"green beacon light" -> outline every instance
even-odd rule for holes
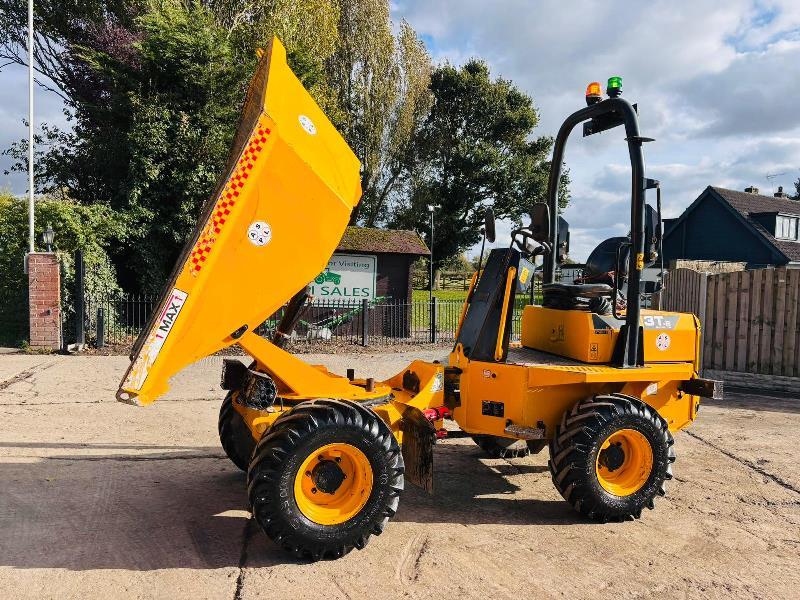
[[[607,93],[609,97],[617,97],[621,95],[622,91],[622,77],[618,76],[613,76],[608,79],[607,86]]]

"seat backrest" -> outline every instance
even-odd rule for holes
[[[455,344],[462,344],[464,355],[473,360],[493,361],[501,319],[507,319],[504,336],[508,338],[511,330],[510,323],[513,310],[513,302],[509,303],[511,308],[506,315],[502,315],[502,305],[507,274],[510,267],[519,268],[520,253],[516,250],[509,248],[492,249],[477,286],[474,291]],[[516,277],[511,292],[513,299],[516,289]],[[507,338],[503,345],[507,349]]]
[[[604,276],[615,270],[616,259],[617,251],[620,245],[629,241],[628,237],[612,237],[603,241],[592,251],[587,260],[583,279],[605,283],[613,283],[609,277],[609,281],[604,281]],[[628,257],[629,249],[625,249],[622,254],[620,264],[623,276],[627,273]]]

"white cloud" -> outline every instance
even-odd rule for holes
[[[767,191],[780,184],[788,189],[800,175],[800,112],[795,107],[800,80],[800,3],[796,0],[714,0],[635,2],[624,0],[589,1],[459,0],[392,0],[393,17],[407,19],[427,42],[435,59],[461,64],[473,55],[487,59],[495,74],[509,78],[533,96],[543,118],[538,133],[554,135],[565,116],[581,107],[586,83],[613,75],[624,76],[625,96],[639,105],[642,133],[658,139],[645,147],[648,175],[663,182],[665,216],[677,216],[708,184],[740,189],[752,183]],[[572,223],[572,258],[583,259],[599,240],[627,232],[629,181],[627,154],[621,131],[613,130],[584,140],[576,130],[567,148],[566,158],[572,180],[572,204],[564,216]],[[0,149],[27,135],[22,120],[27,113],[25,69],[7,66],[0,74]],[[57,97],[37,89],[37,121],[63,122]],[[9,178],[1,175],[9,160],[0,156],[0,188],[9,187],[18,194],[25,191],[25,176]],[[497,244],[506,243],[510,226],[499,226]],[[766,174],[786,173],[768,181]]]
[[[788,41],[784,40],[767,46],[762,50],[739,54],[725,70],[686,82],[681,86],[684,97],[689,100],[688,110],[699,114],[702,125],[695,131],[695,135],[706,137],[718,137],[742,135],[758,136],[785,133],[800,126],[800,113],[797,109],[797,95],[800,88],[800,41]]]
[[[662,181],[666,216],[677,216],[708,184],[740,189],[752,183],[769,192],[772,185],[788,188],[800,175],[800,114],[795,107],[800,81],[800,4],[796,1],[706,0],[678,3],[666,0],[634,3],[622,0],[565,2],[553,0],[533,3],[516,0],[488,3],[481,0],[397,0],[394,15],[404,17],[431,43],[434,57],[479,55],[488,61],[495,74],[509,78],[533,96],[542,116],[539,133],[554,135],[565,116],[581,107],[586,83],[613,75],[624,76],[625,96],[639,105],[642,133],[658,139],[645,147],[648,175]],[[630,179],[623,133],[614,130],[582,140],[576,130],[565,153],[572,181],[572,204],[565,214],[572,226],[572,256],[581,260],[603,238],[627,232]],[[766,174],[787,173],[767,181]]]

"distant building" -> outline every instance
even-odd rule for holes
[[[782,190],[772,196],[760,195],[758,188],[750,187],[743,192],[709,186],[698,197],[677,219],[664,219],[664,239],[663,244],[665,263],[678,259],[745,262],[748,268],[761,268],[771,266],[783,266],[800,268],[800,201],[789,198]]]
[[[429,249],[417,232],[406,230],[392,230],[349,226],[346,230],[329,264],[329,271],[343,274],[343,282],[357,274],[347,268],[349,264],[356,263],[356,269],[372,264],[371,271],[374,278],[374,288],[367,297],[371,300],[378,298],[391,301],[410,302],[412,297],[411,266],[419,257],[431,255]],[[357,287],[353,285],[355,294]]]
[[[421,237],[415,231],[354,227],[347,228],[327,267],[310,284],[314,307],[306,313],[309,335],[330,336],[333,329],[339,335],[361,336],[366,316],[368,334],[396,338],[409,338],[412,334],[412,287],[411,266],[421,256],[429,256],[430,252]],[[362,313],[364,301],[369,306],[367,314]]]

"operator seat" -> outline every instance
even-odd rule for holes
[[[612,237],[601,242],[592,252],[587,260],[584,275],[573,283],[552,283],[543,285],[543,306],[563,310],[581,310],[603,314],[612,314],[611,298],[613,294],[614,274],[618,247],[629,242],[628,237]],[[621,276],[625,277],[629,251],[626,247],[621,254]]]

